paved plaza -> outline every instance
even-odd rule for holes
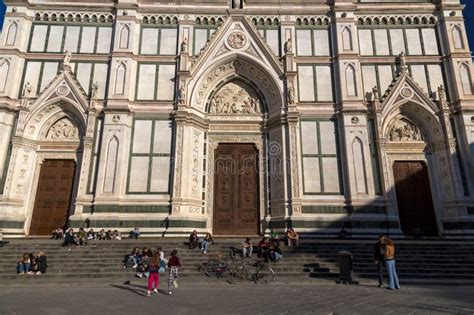
[[[296,314],[421,314],[474,314],[474,287],[424,287],[404,286],[398,291],[390,291],[372,286],[358,285],[312,284],[288,285],[276,283],[269,286],[232,284],[198,285],[183,284],[170,296],[165,294],[166,285],[160,293],[145,298],[145,281],[136,280],[128,284],[116,284],[90,287],[86,286],[0,287],[0,314],[138,314]]]

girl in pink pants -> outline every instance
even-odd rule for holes
[[[147,297],[149,297],[153,288],[154,293],[158,293],[159,277],[159,273],[160,257],[158,252],[153,255],[153,257],[151,262],[149,265],[149,273],[148,284]]]

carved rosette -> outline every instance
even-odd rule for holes
[[[244,33],[240,32],[234,32],[230,34],[227,39],[227,44],[233,49],[241,49],[246,45],[248,41],[246,36]]]

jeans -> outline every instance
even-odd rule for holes
[[[21,273],[25,273],[29,272],[30,268],[30,263],[26,263],[20,262],[18,265],[18,272]]]
[[[383,265],[384,265],[383,261],[378,261],[378,279],[379,285],[383,285]]]
[[[389,288],[392,289],[400,289],[398,277],[396,271],[395,260],[387,260],[386,263],[386,267],[388,275],[389,283]]]
[[[243,257],[246,257],[248,253],[249,258],[250,257],[252,256],[253,248],[251,247],[245,248],[244,246],[243,251]]]
[[[207,252],[210,242],[209,242],[205,240],[203,241],[202,242],[202,250],[203,252]]]

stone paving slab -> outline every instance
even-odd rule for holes
[[[326,284],[310,285],[288,285],[281,283],[266,286],[251,284],[238,284],[216,283],[205,285],[181,284],[170,296],[166,294],[166,278],[161,278],[160,293],[145,298],[145,282],[138,280],[127,284],[121,283],[99,286],[83,285],[34,287],[8,287],[0,288],[0,314],[115,314],[271,314],[425,314],[474,314],[474,286],[444,287],[426,287],[404,286],[398,291],[390,291],[371,285],[330,285]]]

